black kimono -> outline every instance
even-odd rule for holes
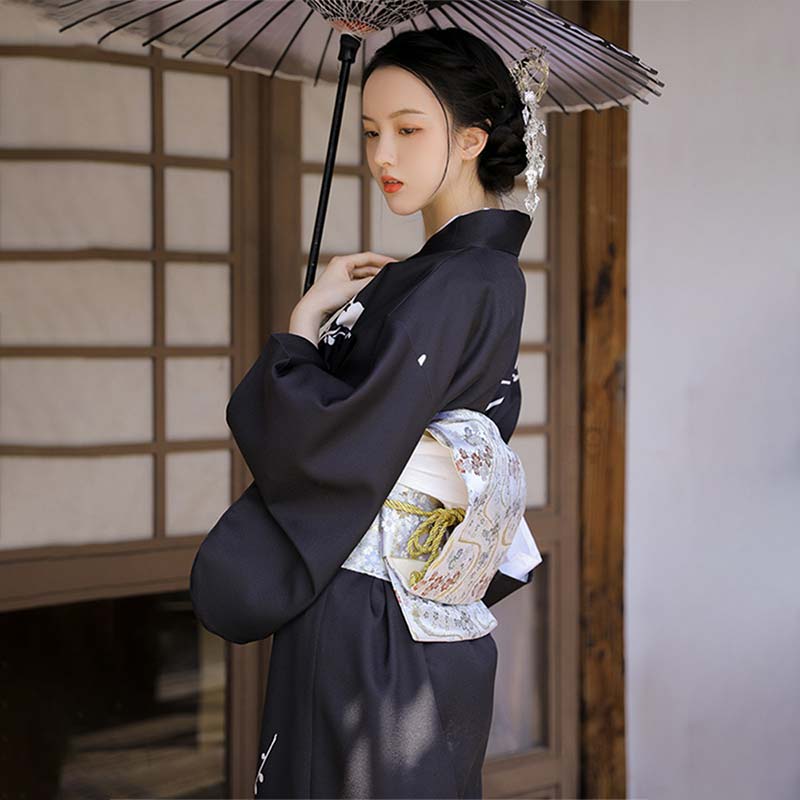
[[[519,380],[512,380],[518,355],[526,285],[517,259],[531,219],[519,210],[482,209],[453,218],[408,259],[388,264],[355,296],[316,346],[302,336],[284,332],[271,334],[260,356],[232,393],[225,417],[255,480],[203,540],[192,569],[190,589],[196,615],[207,629],[232,642],[245,643],[274,634],[257,764],[253,765],[254,795],[260,798],[480,798],[481,773],[491,721],[497,652],[492,634],[469,640],[425,643],[412,639],[389,581],[340,567],[373,521],[432,417],[442,409],[468,408],[488,414],[508,442],[521,409]],[[489,606],[526,583],[497,571],[483,600]]]

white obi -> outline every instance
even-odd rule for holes
[[[404,501],[427,511],[443,507],[464,508],[463,520],[454,526],[422,578],[411,584],[408,576],[426,563],[410,557],[407,548],[409,539],[422,521],[421,515],[384,506],[342,566],[390,581],[412,637],[418,641],[447,641],[480,638],[495,628],[498,622],[481,598],[497,569],[522,581],[542,559],[524,517],[526,486],[521,462],[515,452],[504,442],[495,423],[486,415],[468,408],[441,412],[429,424],[389,495],[389,499]]]

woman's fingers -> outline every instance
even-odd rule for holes
[[[354,265],[359,266],[369,265],[382,266],[390,261],[396,261],[392,257],[372,252],[373,251],[366,251],[353,254],[347,257]]]
[[[344,256],[333,257],[342,259],[346,265],[349,272],[356,268],[369,266],[376,267],[381,267],[390,262],[398,260],[392,257],[375,253],[371,251],[363,251],[365,252],[356,253]]]
[[[355,278],[362,277],[368,275],[375,275],[380,271],[381,267],[367,266],[363,267],[357,267],[353,269],[351,275]]]

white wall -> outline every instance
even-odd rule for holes
[[[800,167],[800,6],[793,0],[702,0],[671,2],[633,0],[630,49],[658,70],[667,87],[648,107],[637,102],[630,115],[630,196],[628,408],[625,613],[629,798],[797,799],[800,795],[800,261],[798,254]]]

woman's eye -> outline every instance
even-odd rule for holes
[[[414,128],[401,128],[400,131],[405,134],[407,132],[409,132],[405,135],[411,135],[420,129]],[[365,138],[373,138],[373,136],[377,136],[377,132],[373,131],[363,131],[361,135]]]

